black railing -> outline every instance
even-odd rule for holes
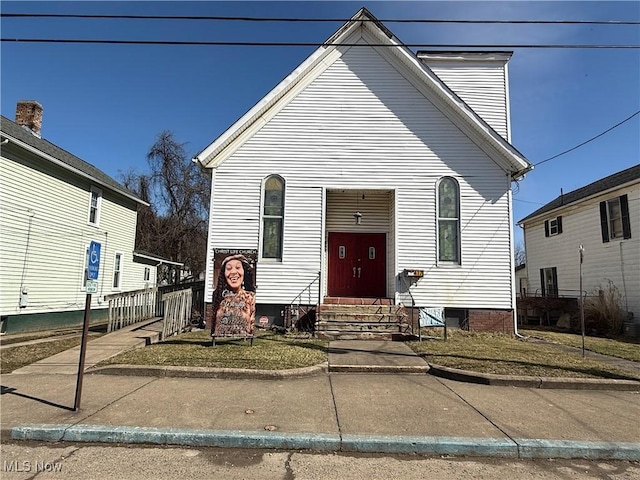
[[[318,293],[320,289],[320,271],[317,276],[292,300],[289,305],[285,307],[284,318],[284,328],[288,331],[292,330],[309,331],[315,332],[316,312],[318,300],[315,296],[312,296],[312,287],[318,281]]]

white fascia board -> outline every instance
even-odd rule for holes
[[[509,51],[470,51],[466,52],[462,51],[419,51],[416,56],[420,59],[425,59],[431,61],[449,61],[453,60],[463,62],[467,61],[476,62],[498,62],[505,63],[509,61],[513,55],[513,52]]]
[[[179,266],[184,266],[184,263],[176,262],[168,260],[153,256],[138,253],[134,252],[132,256],[150,260],[158,262],[158,264],[167,264]]]
[[[86,173],[81,171],[54,157],[41,151],[34,147],[15,138],[3,131],[2,135],[9,139],[13,143],[28,151],[35,154],[41,158],[54,164],[81,177],[88,179],[93,183],[97,184],[110,191],[115,192],[132,200],[139,204],[147,206],[150,204],[132,195],[126,193],[126,192],[114,189],[112,186],[105,183]]]
[[[520,221],[516,223],[519,226],[523,226],[540,223],[542,219],[563,213],[567,213],[574,210],[582,207],[585,203],[599,198],[600,197],[609,196],[610,194],[619,190],[623,190],[636,184],[640,184],[640,180],[634,179],[630,181],[610,188],[562,205],[529,218],[524,222]],[[546,203],[551,203],[557,199],[557,197],[551,202]]]
[[[206,168],[216,168],[238,148],[227,148],[232,143],[240,145],[262,127],[267,121],[267,112],[271,110],[270,119],[279,110],[274,104],[286,105],[286,103],[280,102],[281,98],[293,89],[298,83],[303,82],[305,86],[331,64],[335,59],[336,49],[362,24],[355,17],[370,18],[363,14],[354,17],[323,43],[332,45],[323,45],[317,49],[264,97],[199,154],[192,159]],[[326,58],[334,53],[331,59]],[[296,92],[303,88],[296,88]],[[228,150],[221,154],[224,149]],[[215,157],[215,161],[211,161]]]
[[[520,176],[533,168],[523,155],[495,131],[433,73],[431,69],[417,58],[412,52],[394,37],[390,39],[386,36],[382,37],[379,31],[369,28],[368,32],[372,33],[379,40],[386,38],[388,42],[399,48],[384,48],[378,51],[384,56],[388,50],[422,80],[432,91],[455,111],[484,140],[488,142],[495,154],[502,158],[502,167]],[[478,142],[481,147],[483,142]]]

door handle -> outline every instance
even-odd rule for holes
[[[361,276],[361,267],[358,267],[358,278],[362,277]]]
[[[353,267],[353,278],[357,277],[356,276],[356,267]]]

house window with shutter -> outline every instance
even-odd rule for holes
[[[545,227],[545,237],[555,236],[562,233],[562,216],[559,216],[554,219],[546,220],[544,225]]]
[[[556,267],[540,268],[541,293],[543,297],[558,297],[558,292],[557,271]]]
[[[459,186],[456,180],[450,177],[444,177],[439,181],[437,190],[438,244],[438,260],[441,262],[460,264],[460,203]]]
[[[117,251],[114,256],[113,282],[112,287],[115,291],[121,289],[122,265],[123,254]]]
[[[88,274],[89,264],[89,250],[90,246],[87,244],[86,246],[85,244],[84,255],[84,265],[82,281],[82,289],[86,288],[89,272]]]
[[[282,259],[283,232],[285,185],[284,179],[278,175],[272,175],[267,178],[264,183],[262,218],[262,258],[278,260]]]
[[[102,198],[102,192],[99,188],[92,187],[90,193],[89,211],[88,218],[88,222],[90,225],[97,226],[99,225],[100,218],[100,214]]]
[[[627,194],[621,196],[600,202],[600,215],[602,239],[604,243],[614,240],[618,240],[631,238],[631,230]]]

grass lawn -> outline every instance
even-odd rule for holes
[[[172,338],[160,343],[122,353],[103,362],[98,365],[118,364],[175,366],[192,366],[273,370],[298,368],[316,365],[327,361],[327,350],[328,342],[309,338],[302,338],[259,332],[250,347],[250,340],[217,338],[215,347],[211,347],[211,338],[208,331],[186,333]]]
[[[528,342],[514,338],[509,335],[494,333],[472,333],[456,330],[449,332],[447,340],[430,338],[421,342],[408,342],[409,346],[429,363],[455,368],[491,374],[583,378],[617,378],[640,379],[640,374],[621,369],[589,359],[583,359],[580,352],[564,352],[550,345]]]
[[[580,351],[566,352],[552,345],[520,340],[504,334],[474,333],[450,329],[447,341],[442,340],[442,330],[424,329],[424,341],[406,343],[429,363],[455,368],[485,373],[526,376],[640,379],[639,373],[620,369],[598,361],[582,358]],[[326,362],[328,342],[303,336],[281,335],[259,330],[252,346],[248,340],[217,338],[215,347],[211,347],[211,340],[207,331],[187,333],[173,337],[164,342],[132,350],[108,359],[99,365],[115,364],[177,366],[199,366],[272,370],[306,367]],[[80,336],[48,342],[2,349],[0,371],[5,373],[80,344]],[[639,361],[640,344],[623,341],[587,337],[586,344],[589,349],[610,355]],[[523,334],[567,345],[581,346],[581,337],[576,335],[528,330]]]
[[[640,362],[640,340],[627,338],[618,338],[614,339],[586,336],[585,339],[585,349],[597,353],[625,359]],[[523,335],[541,339],[550,342],[579,348],[582,349],[582,336],[580,335],[531,329],[533,330],[518,330]]]
[[[0,372],[3,374],[9,373],[14,370],[74,347],[81,343],[81,336],[63,339],[29,345],[24,345],[7,348],[2,349],[0,355]]]

